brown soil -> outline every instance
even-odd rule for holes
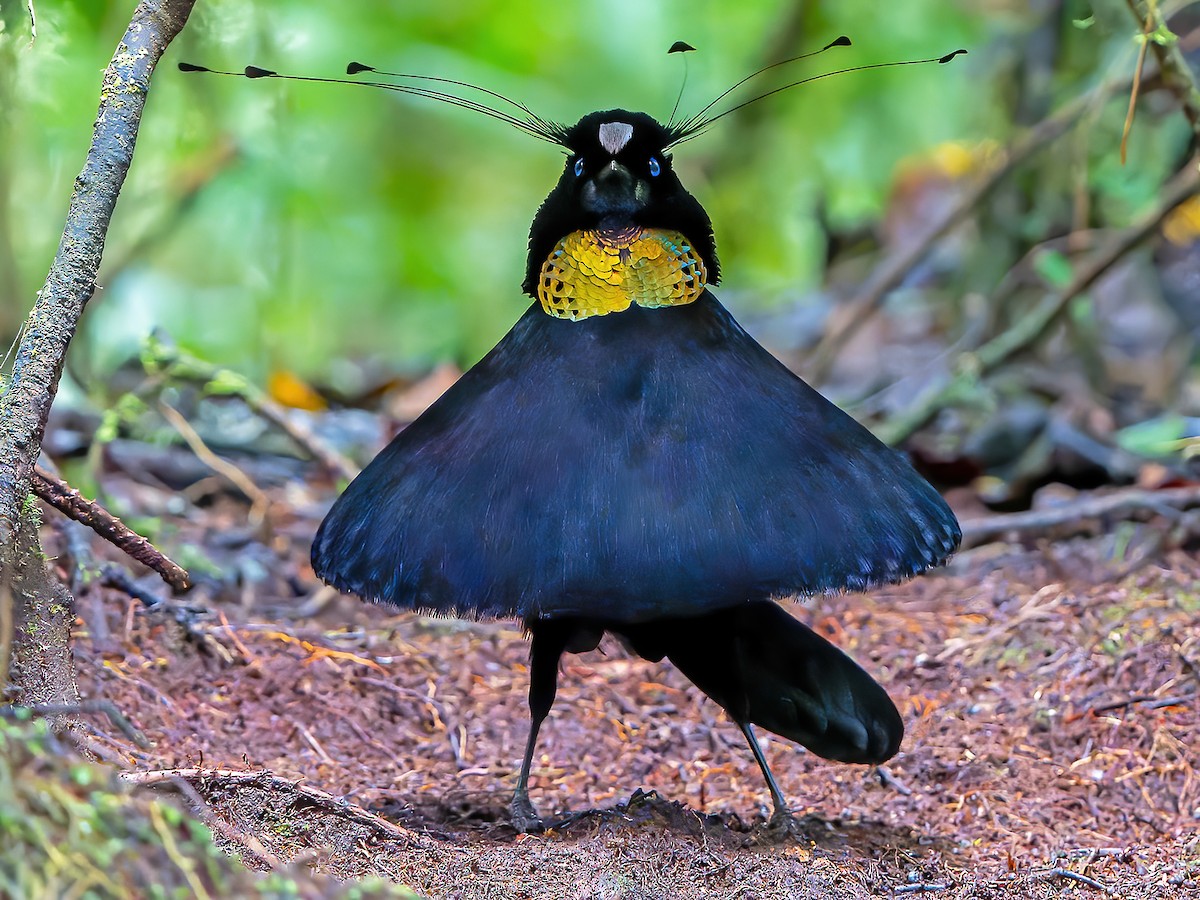
[[[272,509],[269,540],[237,531],[244,508],[219,506],[178,527],[237,579],[203,585],[186,601],[206,610],[192,633],[114,590],[81,598],[77,651],[85,696],[114,700],[155,742],[145,753],[97,721],[93,739],[136,771],[186,766],[258,774],[186,773],[185,793],[208,804],[219,837],[261,864],[298,859],[342,878],[377,872],[438,898],[850,898],[884,896],[955,898],[1082,896],[1163,897],[1200,895],[1200,782],[1195,769],[1200,679],[1200,562],[1181,550],[1122,575],[1113,535],[1033,546],[991,545],[958,557],[948,570],[878,592],[814,598],[793,612],[852,654],[887,686],[906,716],[903,751],[883,770],[828,763],[787,742],[761,735],[781,786],[802,816],[803,839],[776,841],[763,826],[770,802],[760,775],[735,726],[671,667],[632,659],[615,643],[565,661],[557,703],[541,737],[531,794],[543,813],[558,817],[546,835],[517,836],[506,823],[506,808],[526,733],[527,643],[511,624],[430,620],[319,592],[304,559],[317,514],[293,494]]]

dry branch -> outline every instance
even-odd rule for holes
[[[168,585],[181,592],[189,590],[192,586],[188,573],[151,544],[148,540],[136,533],[97,503],[86,499],[77,491],[40,467],[35,467],[32,487],[36,495],[71,519],[89,527],[97,534],[138,562],[156,571]]]
[[[964,549],[982,544],[1010,535],[1028,537],[1057,531],[1067,526],[1077,526],[1094,519],[1122,519],[1149,513],[1156,513],[1164,508],[1185,509],[1200,506],[1200,485],[1161,490],[1129,489],[1042,509],[966,520],[962,524],[962,545]]]
[[[1112,895],[1114,891],[1099,881],[1088,876],[1080,874],[1064,868],[1056,868],[1045,872],[1038,873],[1033,877],[1039,880],[1047,880],[1053,878],[1062,878],[1074,881],[1101,892]]]
[[[185,379],[208,385],[220,385],[221,391],[239,397],[261,416],[282,431],[302,450],[333,474],[349,481],[354,479],[360,471],[356,464],[321,438],[305,425],[295,420],[286,409],[263,390],[232,370],[216,366],[180,350],[168,342],[155,338],[148,348],[150,356],[148,366],[173,378]]]
[[[192,451],[201,461],[215,472],[227,480],[251,501],[251,509],[248,516],[251,523],[257,526],[263,522],[270,505],[270,499],[242,470],[232,463],[219,457],[208,447],[200,436],[182,414],[165,402],[161,402],[158,407],[160,412],[167,421],[180,435]]]
[[[190,767],[171,769],[120,773],[119,777],[129,784],[150,787],[182,781],[197,786],[202,793],[205,785],[264,788],[288,794],[296,794],[324,810],[365,826],[392,838],[409,841],[416,837],[414,833],[397,825],[346,800],[296,781],[280,777],[266,771],[243,771]]]

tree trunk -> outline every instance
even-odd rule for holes
[[[48,568],[38,540],[36,510],[29,507],[18,523],[10,594],[13,612],[9,700],[18,705],[77,705],[80,700],[69,642],[71,625],[74,619],[74,601],[69,591]]]
[[[24,702],[70,702],[77,699],[69,649],[72,600],[68,592],[45,567],[36,531],[36,520],[27,506],[33,470],[68,348],[85,306],[93,293],[109,223],[131,160],[153,68],[186,21],[196,0],[142,0],[105,73],[92,142],[81,174],[76,179],[64,231],[51,269],[28,320],[16,354],[12,376],[0,400],[0,583],[1,625],[7,621],[9,629],[0,628],[0,655],[12,650],[12,660],[0,659],[0,676],[8,667],[13,693]]]

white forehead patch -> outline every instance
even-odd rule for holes
[[[634,129],[631,124],[620,122],[602,123],[599,127],[599,139],[601,146],[609,153],[616,156],[628,143],[632,137]]]

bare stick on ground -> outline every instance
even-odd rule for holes
[[[207,385],[220,385],[221,392],[238,396],[262,417],[280,429],[302,450],[317,461],[331,473],[347,480],[352,480],[360,471],[356,464],[322,439],[310,429],[290,416],[287,410],[264,391],[234,371],[214,365],[180,350],[168,341],[153,337],[148,349],[150,356],[147,366],[154,366],[155,373],[162,372],[173,378],[185,379]]]
[[[1200,506],[1200,487],[1190,486],[1160,490],[1129,489],[1098,496],[1090,496],[1076,502],[1070,502],[1044,509],[972,519],[962,522],[963,549],[986,543],[1008,535],[1035,536],[1058,530],[1068,526],[1080,526],[1095,519],[1120,519],[1155,513],[1165,508],[1180,510]]]
[[[1088,876],[1080,874],[1064,868],[1056,868],[1045,872],[1038,873],[1035,877],[1041,880],[1047,880],[1053,878],[1062,878],[1074,881],[1106,894],[1114,894],[1112,890],[1102,883]]]
[[[251,523],[257,526],[263,522],[270,504],[269,498],[242,470],[232,463],[218,456],[205,444],[203,440],[182,414],[163,401],[158,407],[160,412],[167,421],[180,435],[198,459],[232,484],[251,501],[251,509],[248,517]]]
[[[121,773],[120,777],[129,784],[148,787],[170,784],[180,781],[192,784],[200,783],[232,787],[240,786],[263,787],[298,795],[318,806],[387,836],[404,840],[413,840],[414,833],[379,816],[326,792],[294,780],[286,779],[265,771],[244,771],[191,767],[172,769]]]

